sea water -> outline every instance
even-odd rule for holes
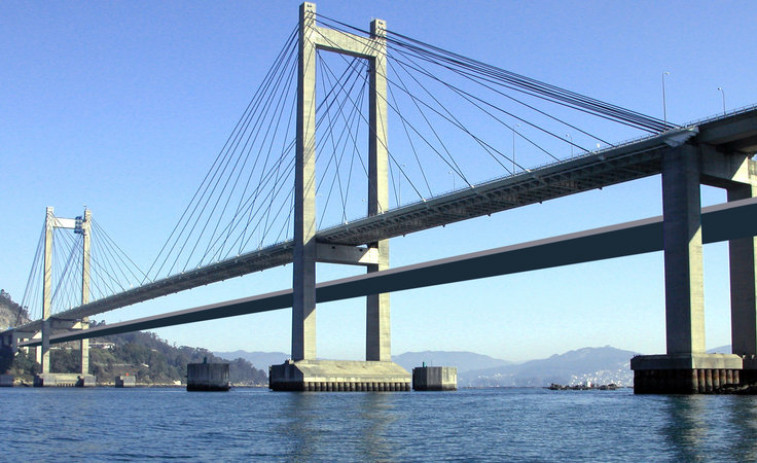
[[[631,390],[605,391],[551,391],[543,389],[488,389],[445,392],[369,393],[289,393],[240,388],[216,393],[187,392],[180,388],[89,389],[0,388],[0,462],[46,461],[170,461],[193,462],[268,461],[335,462],[376,461],[628,462],[718,462],[757,461],[757,396],[634,396]]]

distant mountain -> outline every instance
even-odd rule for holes
[[[536,360],[518,364],[465,372],[458,372],[458,387],[538,387],[547,386],[552,383],[565,384],[577,384],[589,382],[596,384],[606,384],[613,383],[624,386],[633,385],[633,374],[630,369],[630,359],[638,353],[607,347],[597,348],[584,348],[552,356],[546,359]]]
[[[724,345],[726,346],[722,346],[707,350],[707,353],[715,353],[728,354],[732,353],[732,349],[731,345]]]
[[[458,372],[498,367],[511,364],[511,362],[494,358],[484,355],[467,352],[424,351],[426,352],[410,352],[392,357],[394,361],[409,372],[415,367],[421,366],[424,361],[427,365],[450,366],[458,367]],[[271,365],[281,364],[291,356],[281,352],[249,352],[241,350],[230,352],[216,352],[212,354],[227,360],[233,360],[241,358],[250,362],[257,368],[264,369]]]
[[[426,352],[410,352],[395,356],[391,359],[411,373],[413,368],[422,366],[424,362],[428,366],[448,366],[457,368],[458,374],[469,371],[487,369],[510,365],[513,363],[507,361],[493,358],[489,356],[468,352],[424,351]]]
[[[410,372],[424,363],[429,366],[452,366],[458,368],[458,387],[540,387],[555,383],[572,385],[589,382],[596,384],[606,384],[613,383],[624,386],[633,385],[633,375],[630,369],[630,360],[636,353],[606,346],[599,348],[584,348],[552,356],[546,359],[534,360],[519,364],[470,352],[452,352],[438,351],[410,352],[392,357],[392,360]],[[257,368],[267,371],[267,366],[282,363],[290,356],[280,352],[248,352],[239,350],[232,352],[213,352],[216,356],[229,360],[241,358],[250,362]]]
[[[241,358],[248,361],[256,368],[263,370],[267,373],[269,366],[283,363],[286,359],[290,358],[290,355],[280,352],[249,352],[241,350],[230,352],[214,352],[215,355],[224,359],[232,361]]]

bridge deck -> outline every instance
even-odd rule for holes
[[[390,292],[470,280],[657,251],[663,250],[663,220],[661,216],[541,240],[482,251],[320,283],[316,287],[316,300],[321,303],[385,292]],[[49,341],[53,344],[87,338],[196,322],[288,308],[292,305],[292,289],[285,290],[117,323],[82,331],[78,330],[52,335]],[[757,235],[757,197],[709,207],[702,209],[702,237],[704,244]],[[39,339],[20,343],[32,347],[41,344]]]
[[[689,139],[712,146],[724,152],[754,153],[757,149],[757,108],[751,108],[739,112],[581,156],[485,183],[334,227],[319,231],[315,238],[320,242],[333,244],[360,245],[502,211],[658,174],[661,170],[661,160],[665,152]],[[290,263],[293,256],[293,242],[287,241],[190,271],[168,277],[55,315],[58,319],[75,320],[200,286]],[[40,330],[42,322],[38,320],[16,328],[26,330]]]

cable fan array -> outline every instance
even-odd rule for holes
[[[91,244],[89,256],[90,274],[89,299],[94,301],[129,289],[140,284],[145,275],[94,219],[91,228]],[[84,249],[82,235],[75,233],[70,229],[54,228],[52,245],[51,302],[51,315],[82,305],[82,296]],[[45,228],[44,223],[21,304],[29,313],[31,319],[41,319],[43,299]]]
[[[663,121],[474,60],[392,31],[387,31],[388,66],[386,104],[388,111],[390,208],[426,200],[453,190],[472,187],[487,180],[522,173],[539,166],[591,152],[598,147],[614,146],[611,141],[657,133],[676,127]],[[259,87],[142,281],[153,281],[292,239],[295,147],[298,27],[293,29]],[[361,58],[320,50],[316,66],[316,189],[318,229],[348,222],[367,215],[368,116],[369,62]],[[368,32],[318,14],[319,24],[341,32],[369,36]]]

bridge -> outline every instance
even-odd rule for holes
[[[633,360],[638,392],[696,392],[728,382],[749,381],[755,366],[749,361],[757,352],[754,258],[755,215],[754,188],[757,169],[751,157],[757,150],[757,109],[751,108],[685,126],[673,125],[461,57],[387,30],[383,21],[374,20],[369,31],[362,31],[316,14],[314,4],[306,3],[301,6],[299,28],[289,41],[297,47],[297,67],[286,68],[297,74],[296,115],[293,203],[293,237],[147,282],[141,286],[89,301],[88,243],[83,246],[81,305],[51,314],[50,264],[46,266],[42,317],[3,333],[4,343],[14,343],[38,333],[39,338],[20,342],[26,346],[37,346],[44,374],[50,373],[45,354],[51,344],[128,331],[160,327],[292,307],[292,362],[272,369],[272,385],[284,389],[307,389],[324,382],[345,381],[341,366],[351,369],[352,382],[365,383],[383,375],[386,384],[407,384],[407,378],[391,364],[391,338],[389,330],[389,292],[660,250],[665,252],[667,353]],[[496,81],[525,93],[646,132],[644,137],[590,151],[569,140],[570,149],[579,148],[584,152],[529,168],[516,163],[515,152],[499,157],[512,166],[503,177],[475,183],[460,175],[466,187],[391,208],[389,194],[391,167],[401,167],[387,135],[390,113],[403,120],[405,112],[396,109],[386,67],[392,62],[387,49],[403,50],[450,67],[459,64],[456,74],[479,72],[487,86]],[[389,239],[468,219],[658,174],[662,174],[664,217],[406,267],[389,269]],[[319,229],[316,225],[316,190],[325,180],[316,176],[316,153],[329,151],[317,137],[319,127],[333,121],[317,112],[353,99],[316,101],[317,62],[326,52],[350,57],[345,75],[367,74],[368,116],[362,116],[368,147],[366,162],[367,216]],[[293,263],[293,289],[95,328],[52,333],[61,327],[86,328],[90,316],[195,287],[287,264]],[[335,365],[315,360],[315,305],[319,302],[367,296],[366,362]],[[701,252],[703,242],[730,241],[733,355],[705,355]],[[325,262],[364,266],[368,274],[316,285],[316,262]],[[710,210],[700,210],[699,184],[727,189],[729,203]],[[61,228],[79,230],[86,244],[91,216],[85,214],[79,221],[57,218],[48,209],[46,230]],[[487,101],[454,85],[454,91],[490,117]],[[500,127],[531,141],[516,124],[537,125],[508,112],[516,121]],[[431,108],[460,130],[469,132],[453,115]],[[503,153],[478,136],[471,136],[480,149]],[[260,183],[281,184],[286,176],[260,176]],[[333,77],[335,89],[348,88],[345,82]],[[51,253],[51,239],[45,243],[45,261]],[[266,202],[269,211],[277,207],[273,200]],[[321,70],[320,82],[330,78]],[[332,130],[326,138],[336,139]],[[89,373],[83,360],[83,374]],[[433,73],[420,71],[431,79]]]

